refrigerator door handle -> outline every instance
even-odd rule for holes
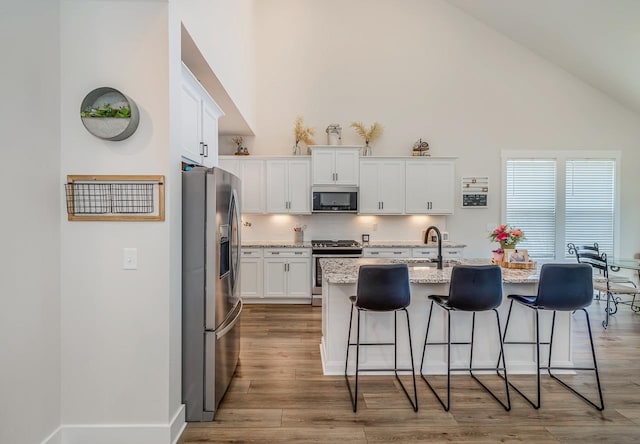
[[[226,334],[233,328],[240,318],[241,313],[243,309],[243,304],[241,299],[238,304],[238,308],[231,313],[235,312],[235,316],[232,317],[232,319],[225,320],[225,322],[219,329],[219,331],[216,331],[216,339],[220,339]]]

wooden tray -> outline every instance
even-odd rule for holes
[[[537,267],[537,263],[532,261],[533,262],[526,262],[522,263],[516,262],[498,262],[492,259],[492,263],[495,264],[500,265],[504,268],[515,269],[534,269]]]

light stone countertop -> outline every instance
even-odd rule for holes
[[[437,248],[437,243],[433,243],[425,244],[422,241],[418,240],[413,241],[413,240],[406,241],[400,240],[394,241],[370,241],[369,243],[363,244],[363,248],[376,248],[374,247],[383,248]],[[446,241],[442,243],[442,248],[462,248],[467,245],[458,243]]]
[[[420,266],[428,261],[417,259],[373,259],[361,258],[357,259],[341,258],[328,258],[320,260],[324,277],[332,284],[353,284],[357,282],[358,271],[360,265],[371,264],[408,263],[410,283],[425,284],[441,284],[450,282],[452,268],[451,264],[460,263],[468,265],[489,265],[491,260],[483,259],[464,259],[458,262],[450,262],[448,267],[446,261],[443,270],[439,270],[434,266]],[[527,270],[502,268],[503,283],[537,283],[539,278],[539,269],[533,269]]]
[[[244,248],[311,248],[311,242],[304,242],[282,241],[244,241],[241,246]]]
[[[312,246],[310,241],[306,241],[301,243],[291,241],[278,240],[274,241],[242,241],[242,248],[311,248]],[[363,245],[363,248],[437,248],[437,244],[425,244],[420,241],[372,241]],[[452,242],[443,242],[442,248],[459,248],[466,247],[466,245]]]

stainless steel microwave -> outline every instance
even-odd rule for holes
[[[356,213],[358,210],[358,187],[352,186],[317,186],[312,188],[312,213],[331,212],[343,212]]]

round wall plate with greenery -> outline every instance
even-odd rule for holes
[[[87,94],[81,104],[80,116],[83,124],[88,131],[95,136],[105,140],[118,141],[123,140],[129,137],[136,131],[139,121],[139,114],[137,106],[134,101],[129,98],[116,89],[109,87],[100,87]]]

